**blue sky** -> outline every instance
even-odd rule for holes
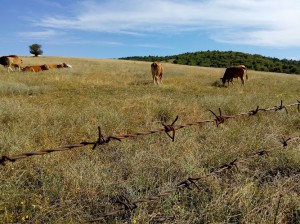
[[[0,40],[0,55],[16,54],[25,56],[29,54],[29,45],[36,43],[41,44],[45,56],[87,57],[94,58],[115,58],[131,56],[164,56],[190,52],[213,50],[228,51],[236,51],[272,57],[300,60],[300,0],[294,0],[159,0],[13,0],[1,0],[0,27],[1,31]]]

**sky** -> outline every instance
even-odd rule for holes
[[[116,58],[132,56],[167,56],[190,52],[214,50],[223,51],[235,51],[272,57],[300,60],[300,0],[147,0],[13,0],[0,0],[0,16],[1,20],[0,27],[0,56],[14,54],[25,56],[30,55],[29,46],[36,43],[42,45],[43,56],[56,56],[90,58]]]

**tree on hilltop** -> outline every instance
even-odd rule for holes
[[[41,49],[42,45],[37,44],[33,44],[29,46],[30,52],[32,54],[36,57],[43,54],[43,51]]]

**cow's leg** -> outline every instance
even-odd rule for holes
[[[232,85],[234,85],[233,80],[233,78],[231,78],[230,81]]]
[[[227,81],[227,85],[229,88],[229,85],[230,79],[226,79],[225,84]],[[225,86],[225,85],[224,84],[224,86]]]
[[[243,77],[239,77],[241,78],[242,85],[244,85],[244,81]]]
[[[164,74],[160,73],[159,77],[159,81],[162,85],[162,75]]]
[[[227,79],[228,86],[229,88],[230,81],[232,84],[232,79]]]
[[[8,68],[8,72],[13,71],[13,70],[9,65]]]
[[[154,84],[158,85],[156,84],[158,84],[157,77],[155,74],[154,79]]]
[[[155,84],[159,85],[161,80],[160,79],[160,73],[158,72],[156,72],[155,77]]]

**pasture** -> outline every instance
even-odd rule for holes
[[[228,171],[205,177],[206,175],[238,158],[248,157],[260,151],[280,146],[282,138],[300,136],[300,114],[295,106],[288,108],[288,113],[283,110],[266,112],[261,110],[257,115],[225,120],[223,124],[208,123],[176,130],[174,143],[164,132],[120,140],[113,140],[92,150],[92,145],[65,151],[29,157],[12,162],[7,161],[5,166],[0,166],[0,217],[1,223],[84,223],[124,207],[118,202],[123,198],[133,201],[155,196],[174,188],[179,183],[191,177],[203,177],[193,184],[152,201],[138,203],[138,207],[127,213],[107,217],[95,223],[300,223],[300,141],[291,142],[287,146],[248,160],[239,162]],[[40,72],[7,72],[6,68],[0,67],[0,156],[8,156],[97,140],[99,126],[104,137],[163,128],[162,123],[171,124],[178,115],[177,124],[184,124],[201,120],[215,119],[210,110],[218,114],[220,108],[224,116],[261,108],[269,108],[276,105],[296,103],[300,98],[300,76],[283,74],[248,71],[249,78],[242,87],[239,79],[227,88],[221,86],[220,79],[226,69],[185,66],[164,63],[163,85],[153,85],[150,63],[119,60],[47,57],[23,57],[24,66],[66,62],[74,68],[53,69]]]

